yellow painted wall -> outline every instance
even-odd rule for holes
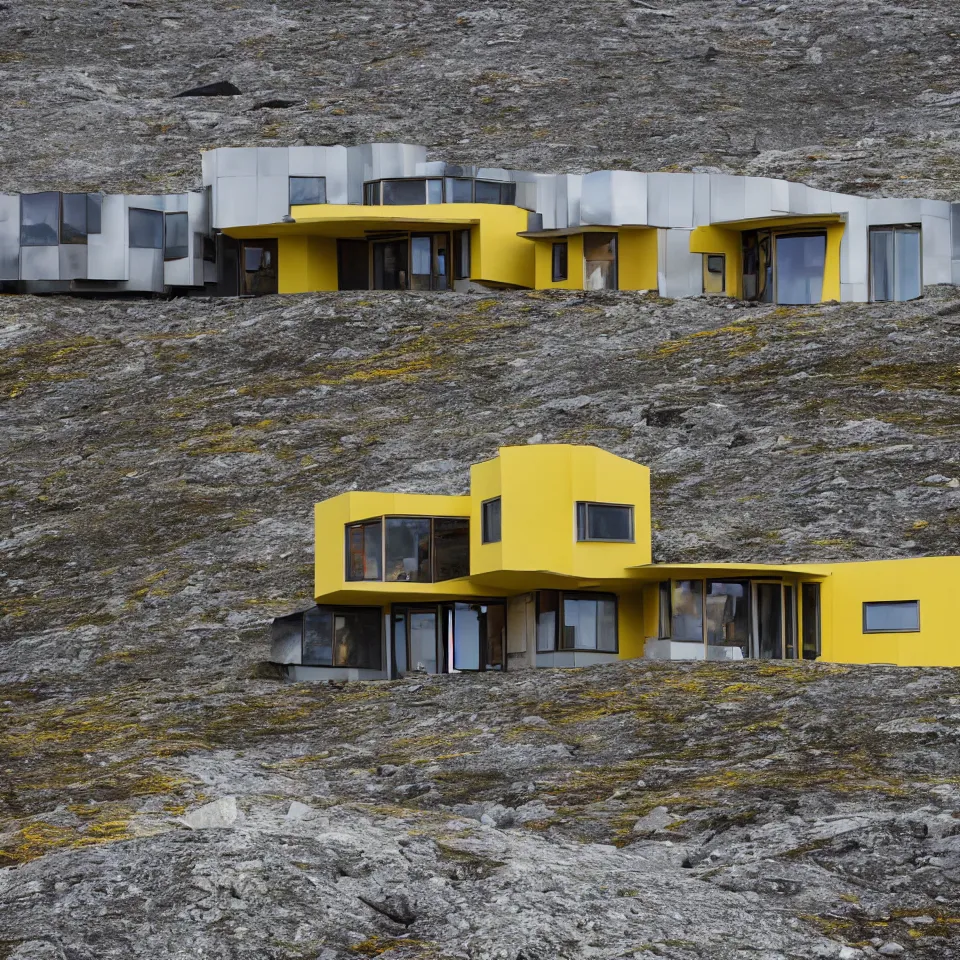
[[[467,206],[477,209],[478,227],[473,228],[471,236],[471,279],[533,289],[535,282],[535,247],[528,239],[517,236],[519,232],[526,230],[528,223],[528,211],[516,207],[487,204],[472,204]]]
[[[712,226],[704,226],[693,229],[690,238],[690,251],[693,253],[725,255],[725,287],[726,295],[740,299],[743,295],[742,276],[742,240],[739,230]]]
[[[822,301],[840,301],[841,297],[840,276],[840,249],[845,227],[845,223],[838,223],[827,226],[827,245],[822,296]]]
[[[638,590],[618,593],[618,634],[620,659],[643,658],[645,639],[645,616],[646,606],[642,592]]]
[[[904,666],[960,666],[960,619],[957,614],[956,597],[960,581],[960,556],[832,564],[831,574],[821,586],[822,622],[822,660],[856,663],[893,663]],[[863,602],[885,600],[920,600],[920,632],[880,634],[863,632]]]
[[[583,250],[583,234],[575,234],[571,236],[528,240],[535,249],[535,289],[559,289],[582,290],[584,281]],[[568,274],[566,280],[552,281],[552,247],[554,242],[568,242]]]
[[[334,291],[338,289],[337,255],[336,240],[326,236],[279,236],[278,241],[278,293],[296,293],[320,291]]]
[[[658,290],[658,230],[650,228],[621,228],[618,232],[618,286],[620,290]]]

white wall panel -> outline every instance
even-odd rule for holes
[[[0,280],[18,280],[20,275],[20,202],[19,195],[0,195]]]
[[[87,246],[82,244],[61,244],[59,248],[59,280],[87,279]]]
[[[257,180],[257,203],[256,224],[268,224],[277,223],[283,217],[289,214],[289,179],[286,175],[281,177],[269,176],[259,176]]]
[[[20,279],[25,280],[59,280],[59,246],[52,246],[25,246],[21,248],[20,267]]]
[[[128,237],[127,198],[121,195],[106,195],[102,197],[101,218],[101,233],[88,235],[88,256],[87,275],[89,280],[124,281],[128,279]]]
[[[258,148],[222,148],[217,151],[217,169],[216,174],[218,179],[237,177],[256,177],[258,170]]]
[[[257,152],[257,177],[282,177],[286,178],[289,174],[288,147],[258,147]]]
[[[215,193],[215,215],[214,226],[220,230],[228,227],[257,224],[257,176],[238,176],[228,178],[218,177]]]
[[[714,174],[711,177],[711,221],[715,223],[727,221],[734,221],[744,219],[745,201],[745,182],[743,177]]]

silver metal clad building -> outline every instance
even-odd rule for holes
[[[202,191],[170,195],[111,195],[51,192],[0,196],[0,291],[32,293],[195,293],[221,295],[276,291],[276,243],[282,226],[292,224],[291,208],[306,205],[369,206],[497,203],[526,211],[526,227],[513,234],[557,248],[571,236],[635,228],[656,229],[655,282],[661,296],[677,297],[722,293],[781,302],[802,302],[804,275],[819,256],[821,277],[830,274],[843,302],[919,297],[925,284],[960,283],[960,204],[922,199],[867,199],[768,178],[705,174],[600,171],[584,174],[547,174],[428,161],[426,147],[396,142],[354,146],[219,148],[202,154]],[[712,228],[737,232],[737,284],[730,285],[722,250],[700,249]],[[806,242],[797,217],[822,230],[842,223],[837,257]],[[457,282],[422,288],[409,282],[416,251],[410,243],[387,254],[406,256],[390,282],[419,289],[461,289]],[[450,231],[450,242],[433,240],[432,255],[445,271],[455,256],[467,263],[470,254]],[[367,285],[378,286],[372,243],[353,237],[360,266],[351,289],[363,288],[364,257],[371,257]],[[259,270],[272,257],[273,285],[244,285],[242,273]],[[253,267],[248,247],[260,227],[267,228]],[[335,260],[345,256],[336,233],[327,236]],[[609,288],[622,269],[598,273]],[[538,286],[531,268],[529,283],[514,281],[501,286]],[[568,250],[553,254],[566,272]],[[622,256],[613,240],[612,257]]]

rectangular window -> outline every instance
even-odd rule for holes
[[[164,236],[164,260],[172,260],[186,258],[189,253],[188,235],[189,231],[189,222],[188,213],[184,212],[165,213]]]
[[[380,608],[354,608],[333,610],[333,666],[372,670],[383,670],[382,641],[382,612]]]
[[[22,246],[56,246],[59,240],[60,194],[56,192],[33,193],[21,195],[21,238],[20,242]]]
[[[703,285],[705,294],[721,294],[725,292],[725,255],[705,254],[703,260]]]
[[[501,183],[481,180],[475,180],[475,203],[482,203],[499,204],[501,201]]]
[[[61,201],[60,232],[60,243],[65,244],[86,244],[88,229],[88,209],[87,194],[68,194],[62,194]]]
[[[129,246],[133,249],[163,249],[163,212],[138,208],[129,208]]]
[[[382,181],[382,205],[421,205],[426,203],[426,188],[424,179],[416,179],[414,180],[388,180]]]
[[[883,601],[863,603],[863,633],[920,632],[919,601]]]
[[[481,503],[481,522],[482,543],[492,543],[501,541],[501,498],[497,497]]]
[[[447,178],[445,182],[446,202],[451,203],[468,203],[473,202],[473,181],[469,179],[455,178]]]
[[[776,298],[778,304],[799,305],[821,303],[826,256],[826,233],[778,235],[775,240]]]
[[[659,583],[658,588],[659,602],[658,635],[658,639],[669,639],[671,636],[671,581],[664,581]]]
[[[705,613],[708,645],[740,647],[743,657],[749,657],[749,587],[746,581],[724,581],[712,580],[707,582],[707,589],[705,597]]]
[[[682,580],[673,582],[671,602],[671,636],[674,641],[703,642],[703,580]]]
[[[94,235],[100,234],[102,229],[102,195],[94,193],[87,193],[87,235]]]
[[[439,179],[430,179],[426,181],[427,193],[427,204],[439,204],[443,202],[443,182]]]
[[[802,659],[807,660],[816,660],[819,656],[821,651],[820,602],[820,584],[808,582],[801,585],[802,649]]]
[[[326,192],[325,177],[289,177],[289,206],[302,205],[322,204],[326,203]]]
[[[330,608],[315,606],[304,613],[303,632],[302,663],[307,665],[322,666],[333,666],[333,615]]]
[[[460,578],[469,576],[470,569],[469,556],[469,518],[438,518],[433,521],[434,580],[441,581]]]
[[[582,502],[578,502],[576,506],[577,528],[577,541],[588,541],[634,542],[633,518],[633,506]]]
[[[561,634],[561,648],[567,650],[594,650],[602,652],[617,652],[617,621],[616,600],[615,596],[596,594],[575,594],[563,593],[563,628]]]
[[[517,184],[514,182],[505,182],[500,184],[500,203],[504,205],[515,205]]]
[[[785,584],[783,588],[784,596],[784,615],[786,659],[798,659],[797,642],[797,626],[796,605],[795,586]]]
[[[431,523],[429,518],[413,517],[388,517],[385,521],[385,545],[384,580],[388,582],[432,582],[430,547]]]
[[[380,181],[369,182],[364,184],[364,205],[380,205]]]
[[[352,581],[381,580],[382,520],[376,520],[348,525],[346,529],[347,575],[346,579]]]
[[[559,591],[545,590],[537,592],[537,613],[536,646],[537,652],[550,652],[555,651],[558,628],[558,619],[560,600]]]
[[[618,289],[617,268],[617,235],[608,233],[587,233],[583,235],[584,259],[584,290],[614,290]]]
[[[556,242],[552,244],[552,282],[563,281],[568,278],[568,241]]]
[[[922,294],[921,236],[920,227],[909,225],[876,227],[870,230],[870,295],[872,301],[902,301],[919,298]]]
[[[469,279],[471,269],[470,258],[470,230],[466,229],[454,232],[454,266],[456,279]]]

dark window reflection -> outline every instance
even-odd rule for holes
[[[129,211],[129,247],[137,249],[163,249],[163,212],[131,207]]]
[[[164,258],[168,260],[186,258],[189,254],[188,234],[189,230],[188,214],[184,212],[166,213],[165,221]]]
[[[440,581],[469,576],[470,561],[469,556],[469,520],[465,518],[441,518],[434,521],[434,548],[435,580]]]
[[[60,242],[64,244],[86,244],[88,228],[88,203],[86,194],[62,194],[61,210]]]
[[[21,195],[21,246],[49,246],[58,244],[59,211],[60,207],[60,194],[56,192],[47,192],[43,193]]]
[[[431,581],[430,556],[430,520],[426,518],[386,518],[385,562],[385,580],[389,582],[403,581],[426,582]]]
[[[289,202],[291,206],[298,205],[321,204],[326,203],[325,177],[289,177]]]

